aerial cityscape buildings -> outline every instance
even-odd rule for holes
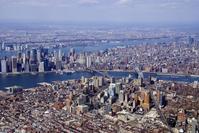
[[[0,0],[0,133],[199,133],[199,21],[198,14],[199,0]]]
[[[67,44],[62,44],[62,46],[58,48],[48,48],[43,46],[39,46],[35,48],[23,48],[23,50],[13,50],[15,55],[1,57],[1,73],[11,73],[34,72],[54,71],[63,70],[86,70],[86,68],[91,68],[97,70],[111,70],[134,71],[138,66],[141,71],[152,72],[166,73],[179,74],[190,74],[195,75],[199,74],[198,53],[198,41],[190,42],[190,36],[186,36],[188,37],[183,37],[178,41],[168,43],[148,44],[137,44],[132,46],[128,45],[124,47],[118,47],[104,50],[100,51],[86,52],[76,52],[74,48],[71,48],[67,54],[66,50]],[[5,43],[4,45],[6,48],[7,46]],[[16,45],[10,45],[13,47]],[[120,42],[123,43],[123,41]]]
[[[77,79],[65,80],[64,79],[55,81],[38,83],[38,85],[28,89],[23,87],[20,83],[7,85],[0,93],[0,131],[3,132],[97,132],[119,132],[123,133],[156,132],[180,132],[197,133],[199,128],[198,124],[199,120],[199,91],[198,87],[199,61],[198,57],[199,45],[198,34],[190,35],[184,31],[179,35],[178,31],[172,31],[169,33],[162,33],[161,36],[153,38],[150,33],[147,40],[143,39],[139,42],[133,43],[137,37],[131,37],[132,40],[120,39],[115,40],[113,34],[111,40],[103,38],[103,34],[95,33],[99,38],[96,43],[95,40],[76,40],[76,35],[72,41],[54,42],[56,43],[47,42],[41,45],[39,44],[44,42],[29,42],[29,45],[15,44],[10,44],[6,40],[6,36],[1,44],[1,63],[0,67],[2,77],[1,82],[4,82],[6,76],[12,76],[14,80],[16,75],[30,74],[34,76],[39,75],[43,77],[46,82],[51,76],[45,78],[45,74],[56,73],[59,75],[67,75],[69,78],[83,71],[93,74],[90,76],[77,76]],[[94,47],[115,44],[113,47],[106,47],[105,49],[87,50],[81,50],[85,47]],[[78,45],[80,43],[84,43],[83,47]],[[148,36],[144,31],[143,36]],[[128,30],[127,34],[132,34]],[[33,82],[25,79],[29,83]],[[178,80],[174,77],[180,77]],[[188,75],[191,80],[188,80]],[[80,37],[85,35],[83,33]]]

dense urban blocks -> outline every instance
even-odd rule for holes
[[[88,71],[92,74],[89,78],[85,75],[76,80],[56,81],[49,83],[44,82],[33,88],[24,88],[16,86],[7,87],[4,91],[0,91],[0,132],[17,132],[21,133],[38,132],[94,133],[166,133],[170,132],[181,133],[197,133],[199,129],[199,88],[198,81],[191,82],[166,81],[158,79],[155,75],[160,73],[165,75],[169,74],[173,78],[177,75],[186,77],[191,75],[196,78],[199,74],[199,60],[198,56],[199,50],[198,34],[186,32],[169,30],[158,31],[150,29],[137,29],[139,30],[109,28],[105,30],[103,28],[85,31],[73,29],[69,33],[67,30],[47,29],[35,31],[31,29],[27,31],[11,30],[0,32],[0,69],[1,73],[5,78],[11,74],[36,73],[53,72],[59,76],[65,72],[70,74],[75,71]],[[116,75],[112,77],[108,75],[107,70],[123,72],[127,71],[136,73],[133,75],[126,75],[120,78]],[[151,72],[149,76],[144,72]]]
[[[18,91],[20,87],[15,86],[9,88],[7,93],[1,93],[0,98],[0,117],[1,115],[0,124],[0,130],[6,132],[41,132],[45,131],[52,132],[71,132],[69,131],[78,132],[128,132],[168,132],[172,131],[197,132],[199,115],[199,106],[196,104],[193,106],[188,106],[198,102],[199,102],[198,96],[186,94],[186,90],[180,91],[178,90],[188,88],[194,90],[192,84],[184,83],[175,83],[167,81],[157,81],[153,84],[150,84],[150,80],[142,79],[146,87],[142,87],[141,84],[137,84],[137,79],[129,78],[128,84],[125,79],[116,78],[114,81],[108,78],[95,76],[91,78],[82,77],[81,80],[58,81],[51,84],[47,83],[43,83],[38,87],[30,89]],[[183,105],[184,100],[188,102]]]

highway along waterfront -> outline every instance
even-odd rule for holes
[[[73,73],[69,73],[65,72],[63,74],[55,73],[57,72],[41,73],[37,73],[33,74],[29,73],[19,74],[0,74],[0,89],[4,89],[5,87],[17,85],[17,86],[21,86],[24,88],[31,88],[39,85],[38,84],[38,83],[45,82],[51,83],[53,81],[61,81],[73,79],[79,79],[83,76],[85,77],[100,76],[100,74],[96,72],[82,71],[77,71]],[[151,73],[143,72],[144,78],[149,78],[150,76],[155,77],[160,80],[172,81],[179,82],[184,82],[191,83],[195,81],[199,81],[199,76],[178,75],[168,74],[155,73]],[[112,71],[108,71],[107,74],[112,77],[119,78],[126,77],[130,75],[133,77],[131,78],[136,78],[136,73],[130,72]]]

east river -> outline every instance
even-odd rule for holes
[[[79,79],[83,76],[85,77],[100,76],[100,74],[98,73],[93,73],[86,71],[76,71],[78,72],[71,73],[67,73],[59,74],[54,72],[44,73],[30,74],[32,73],[16,74],[11,74],[3,75],[5,74],[0,74],[0,89],[4,89],[6,87],[16,85],[21,86],[24,88],[31,88],[39,85],[38,84],[38,83],[45,82],[52,83],[52,81],[60,81],[74,79]],[[149,76],[156,77],[160,80],[170,81],[181,82],[185,82],[190,83],[195,81],[199,81],[199,76],[195,76],[179,75],[168,75],[164,74],[148,73],[144,73],[144,78],[148,78]],[[132,75],[132,79],[136,77],[136,73],[129,72],[125,72],[109,71],[108,74],[109,76],[117,78],[127,77],[130,73]]]

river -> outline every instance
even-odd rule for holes
[[[7,74],[9,75],[0,74],[0,89],[4,89],[6,87],[16,85],[21,86],[24,88],[29,88],[37,86],[39,82],[47,82],[51,83],[53,81],[60,81],[74,79],[79,79],[83,76],[85,77],[89,77],[96,76],[94,75],[101,76],[97,73],[91,73],[87,71],[76,71],[78,72],[70,73],[63,73],[62,75],[54,72],[44,73],[40,73],[34,74],[34,75],[30,73],[22,74]],[[150,73],[144,73],[144,78],[148,78],[150,76],[156,77],[160,80],[171,81],[181,82],[185,82],[190,83],[195,81],[199,81],[199,77],[191,76],[173,75],[169,75]],[[116,78],[120,78],[129,76],[130,73],[134,79],[136,76],[136,74],[131,72],[116,72],[111,71],[107,73],[109,75]]]

